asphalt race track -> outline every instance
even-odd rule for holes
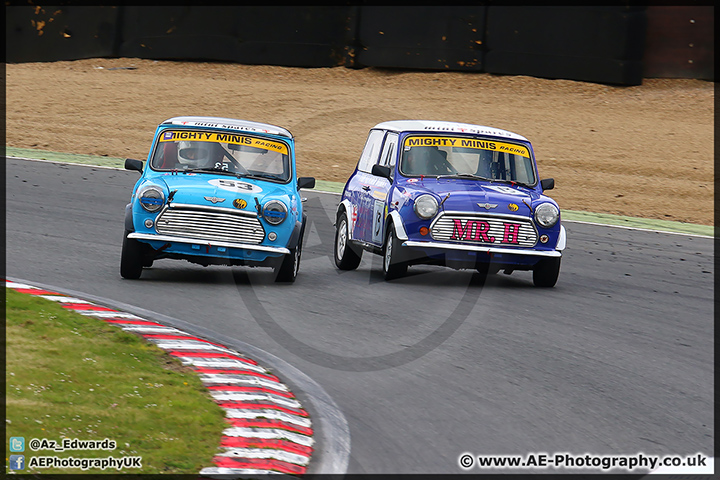
[[[220,338],[238,339],[278,357],[313,379],[334,399],[348,422],[351,444],[348,473],[461,473],[459,455],[525,455],[538,452],[607,455],[674,455],[713,454],[714,437],[713,358],[713,239],[567,222],[568,244],[556,288],[535,289],[529,272],[493,275],[484,280],[472,272],[425,266],[410,267],[408,277],[387,283],[381,279],[380,259],[366,253],[358,271],[339,272],[332,261],[336,195],[303,191],[310,220],[299,276],[294,286],[274,284],[270,269],[203,267],[180,261],[160,260],[137,281],[123,280],[119,274],[124,209],[139,173],[108,169],[9,159],[6,163],[6,276],[58,286],[136,306],[212,331]],[[494,470],[518,474],[524,470]]]

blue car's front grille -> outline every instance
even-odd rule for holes
[[[431,227],[431,235],[434,240],[487,245],[503,246],[532,247],[537,243],[537,232],[532,222],[527,218],[515,216],[498,216],[458,212],[444,212],[433,223]]]
[[[155,225],[158,233],[166,235],[174,235],[210,241],[218,241],[251,244],[260,244],[265,237],[265,232],[263,227],[256,215],[250,215],[243,213],[235,213],[226,209],[207,207],[200,207],[185,206],[165,209],[159,216]]]

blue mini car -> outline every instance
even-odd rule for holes
[[[558,279],[562,252],[566,244],[566,232],[561,224],[558,204],[542,192],[554,188],[554,179],[539,180],[532,145],[525,137],[500,129],[468,124],[434,121],[404,120],[380,123],[371,129],[356,169],[346,184],[336,213],[334,254],[336,266],[344,271],[358,268],[363,250],[383,256],[383,273],[386,280],[403,276],[411,264],[439,264],[459,269],[466,268],[475,269],[484,274],[502,271],[508,274],[515,270],[532,270],[534,285],[541,287],[553,287]]]
[[[146,164],[139,160],[126,159],[125,168],[142,172],[125,212],[125,226],[120,269],[121,276],[130,279],[139,279],[144,267],[149,267],[158,259],[182,259],[205,266],[213,264],[273,267],[278,282],[294,282],[299,268],[306,217],[303,211],[299,188],[314,188],[315,181],[313,177],[296,178],[294,139],[289,130],[273,125],[225,118],[207,117],[175,117],[162,122],[157,128]]]

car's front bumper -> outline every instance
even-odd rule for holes
[[[215,241],[186,237],[165,235],[149,234],[135,232],[128,234],[128,238],[148,242],[155,242],[174,243],[203,246],[206,247],[218,247],[229,248],[269,253],[274,254],[289,254],[290,250],[286,247],[249,244],[229,242]]]
[[[417,241],[407,240],[402,242],[402,246],[413,248],[440,250],[448,250],[474,252],[492,254],[515,255],[539,257],[561,257],[562,253],[557,250],[512,249],[508,248],[481,246],[477,245],[457,244],[431,241]]]

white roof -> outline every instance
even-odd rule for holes
[[[397,132],[416,131],[439,132],[464,133],[479,134],[492,136],[509,138],[517,140],[529,141],[525,137],[505,130],[484,126],[454,122],[423,120],[398,120],[383,122],[377,125],[372,129],[383,129]]]
[[[275,125],[236,119],[217,117],[187,116],[180,117],[174,117],[166,120],[162,123],[165,124],[211,127],[233,130],[247,131],[274,134],[284,136],[289,138],[293,138],[292,134],[286,129]]]

